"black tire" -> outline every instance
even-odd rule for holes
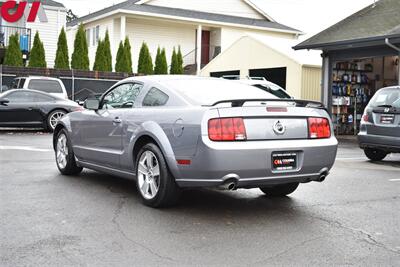
[[[364,151],[365,155],[372,161],[380,161],[384,159],[387,155],[388,154],[384,151],[379,149],[365,148]]]
[[[144,204],[147,206],[155,208],[163,208],[172,206],[177,203],[179,199],[181,194],[181,190],[176,183],[174,178],[170,172],[167,165],[164,157],[161,151],[158,146],[152,143],[148,143],[141,148],[139,152],[136,156],[136,183],[139,194]],[[144,158],[148,150],[152,156],[154,155],[157,161],[153,162],[158,163],[159,171],[159,176],[151,174],[152,178],[157,185],[158,182],[158,189],[154,196],[150,199],[145,197],[143,192],[145,189],[142,190],[139,185],[140,181],[144,179],[145,175],[138,176],[140,175],[139,168],[140,160],[143,155]],[[149,192],[149,186],[147,186],[147,193]],[[150,189],[151,192],[154,189]]]
[[[67,133],[65,129],[62,129],[57,135],[57,137],[55,145],[55,152],[56,164],[61,174],[66,175],[76,175],[82,172],[83,168],[78,166],[77,166],[71,143]],[[64,137],[66,142],[67,150],[65,156],[65,160],[66,160],[65,164],[61,164],[59,158],[58,160],[59,155],[58,152],[62,153],[58,142],[62,139],[60,139],[63,135]]]
[[[58,114],[63,114],[63,116],[68,113],[64,110],[59,109],[52,111],[48,116],[46,122],[46,127],[49,132],[53,132],[55,128],[55,126],[53,122],[52,121],[53,116],[56,116]]]
[[[290,183],[288,184],[284,184],[268,187],[261,187],[260,190],[267,195],[273,197],[283,197],[288,195],[292,193],[298,188],[299,184],[300,183]]]

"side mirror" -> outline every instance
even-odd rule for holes
[[[95,110],[95,111],[99,109],[100,103],[101,102],[97,99],[88,99],[86,100],[85,100],[84,104],[84,108],[90,110]]]
[[[5,98],[4,99],[0,99],[0,105],[5,105],[9,103],[10,102],[9,99]]]

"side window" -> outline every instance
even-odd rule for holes
[[[29,83],[28,88],[48,93],[63,93],[63,90],[59,82],[54,80],[46,80],[36,79],[32,79]]]
[[[104,97],[103,102],[103,107],[106,108],[132,108],[136,99],[139,94],[140,90],[142,89],[143,85],[139,84],[126,83],[118,86],[111,91]]]
[[[143,101],[143,106],[164,106],[167,102],[169,98],[169,96],[160,90],[154,87],[152,88],[151,88],[145,97]]]
[[[11,89],[17,89],[20,87],[18,87],[20,79],[14,79],[14,80],[12,84]]]
[[[37,93],[35,95],[34,101],[37,102],[53,102],[54,100],[55,99],[49,96],[44,95]]]
[[[35,94],[31,92],[22,91],[20,92],[15,92],[11,93],[6,97],[9,99],[10,103],[23,103],[34,102],[35,100]]]

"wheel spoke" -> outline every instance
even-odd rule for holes
[[[151,196],[153,197],[155,196],[157,192],[157,188],[155,184],[154,179],[153,181],[149,183],[151,191]]]
[[[160,174],[160,170],[158,162],[153,168],[152,170],[153,174],[153,176],[159,176]]]
[[[146,181],[145,180],[141,188],[143,194],[146,195],[148,194],[149,187],[149,183]]]
[[[150,152],[146,152],[146,160],[147,166],[148,168],[152,168],[153,166],[153,158],[151,153]]]

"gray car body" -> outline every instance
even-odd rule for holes
[[[394,108],[388,108],[382,107],[380,108],[372,107],[370,103],[366,108],[364,113],[368,115],[368,122],[362,122],[360,129],[360,133],[358,135],[358,139],[360,147],[364,149],[366,148],[379,149],[383,150],[389,153],[400,153],[400,108],[392,107]],[[380,123],[380,117],[383,115],[390,115],[394,115],[394,119],[393,124],[386,124]],[[380,89],[376,94],[377,95],[384,90],[400,90],[400,86],[394,86]]]
[[[270,117],[286,123],[288,130],[285,135],[278,136],[273,134],[271,122],[265,116],[266,111],[265,106],[254,106],[233,108],[225,106],[202,106],[190,103],[175,90],[167,87],[164,82],[175,79],[184,79],[191,81],[201,78],[183,76],[181,77],[150,76],[125,79],[113,87],[130,82],[145,84],[131,109],[111,109],[87,110],[69,114],[60,120],[54,135],[56,139],[59,129],[66,128],[79,166],[123,177],[135,179],[135,170],[136,154],[142,145],[150,141],[156,143],[163,153],[170,171],[180,187],[209,187],[222,185],[228,180],[235,179],[237,187],[250,188],[266,185],[293,182],[308,182],[317,180],[322,176],[326,176],[334,163],[337,150],[337,141],[333,134],[330,138],[315,140],[308,139],[308,129],[304,132],[304,121],[295,123],[290,118],[322,117],[330,120],[326,110],[317,108],[305,108],[289,106],[286,113],[269,113]],[[260,118],[266,123],[256,124],[250,120],[245,122],[248,136],[255,140],[242,142],[212,142],[208,136],[208,119],[223,117],[245,117],[247,113]],[[284,151],[297,151],[299,164],[296,170],[284,172],[272,170],[271,153]],[[158,107],[144,107],[140,104],[152,86],[160,89],[170,97],[166,106]],[[180,159],[191,160],[191,165],[180,165],[176,162]],[[297,138],[290,135],[298,131]],[[115,119],[119,119],[122,123],[114,123]],[[272,129],[265,131],[265,127]],[[330,123],[332,133],[332,123]]]

